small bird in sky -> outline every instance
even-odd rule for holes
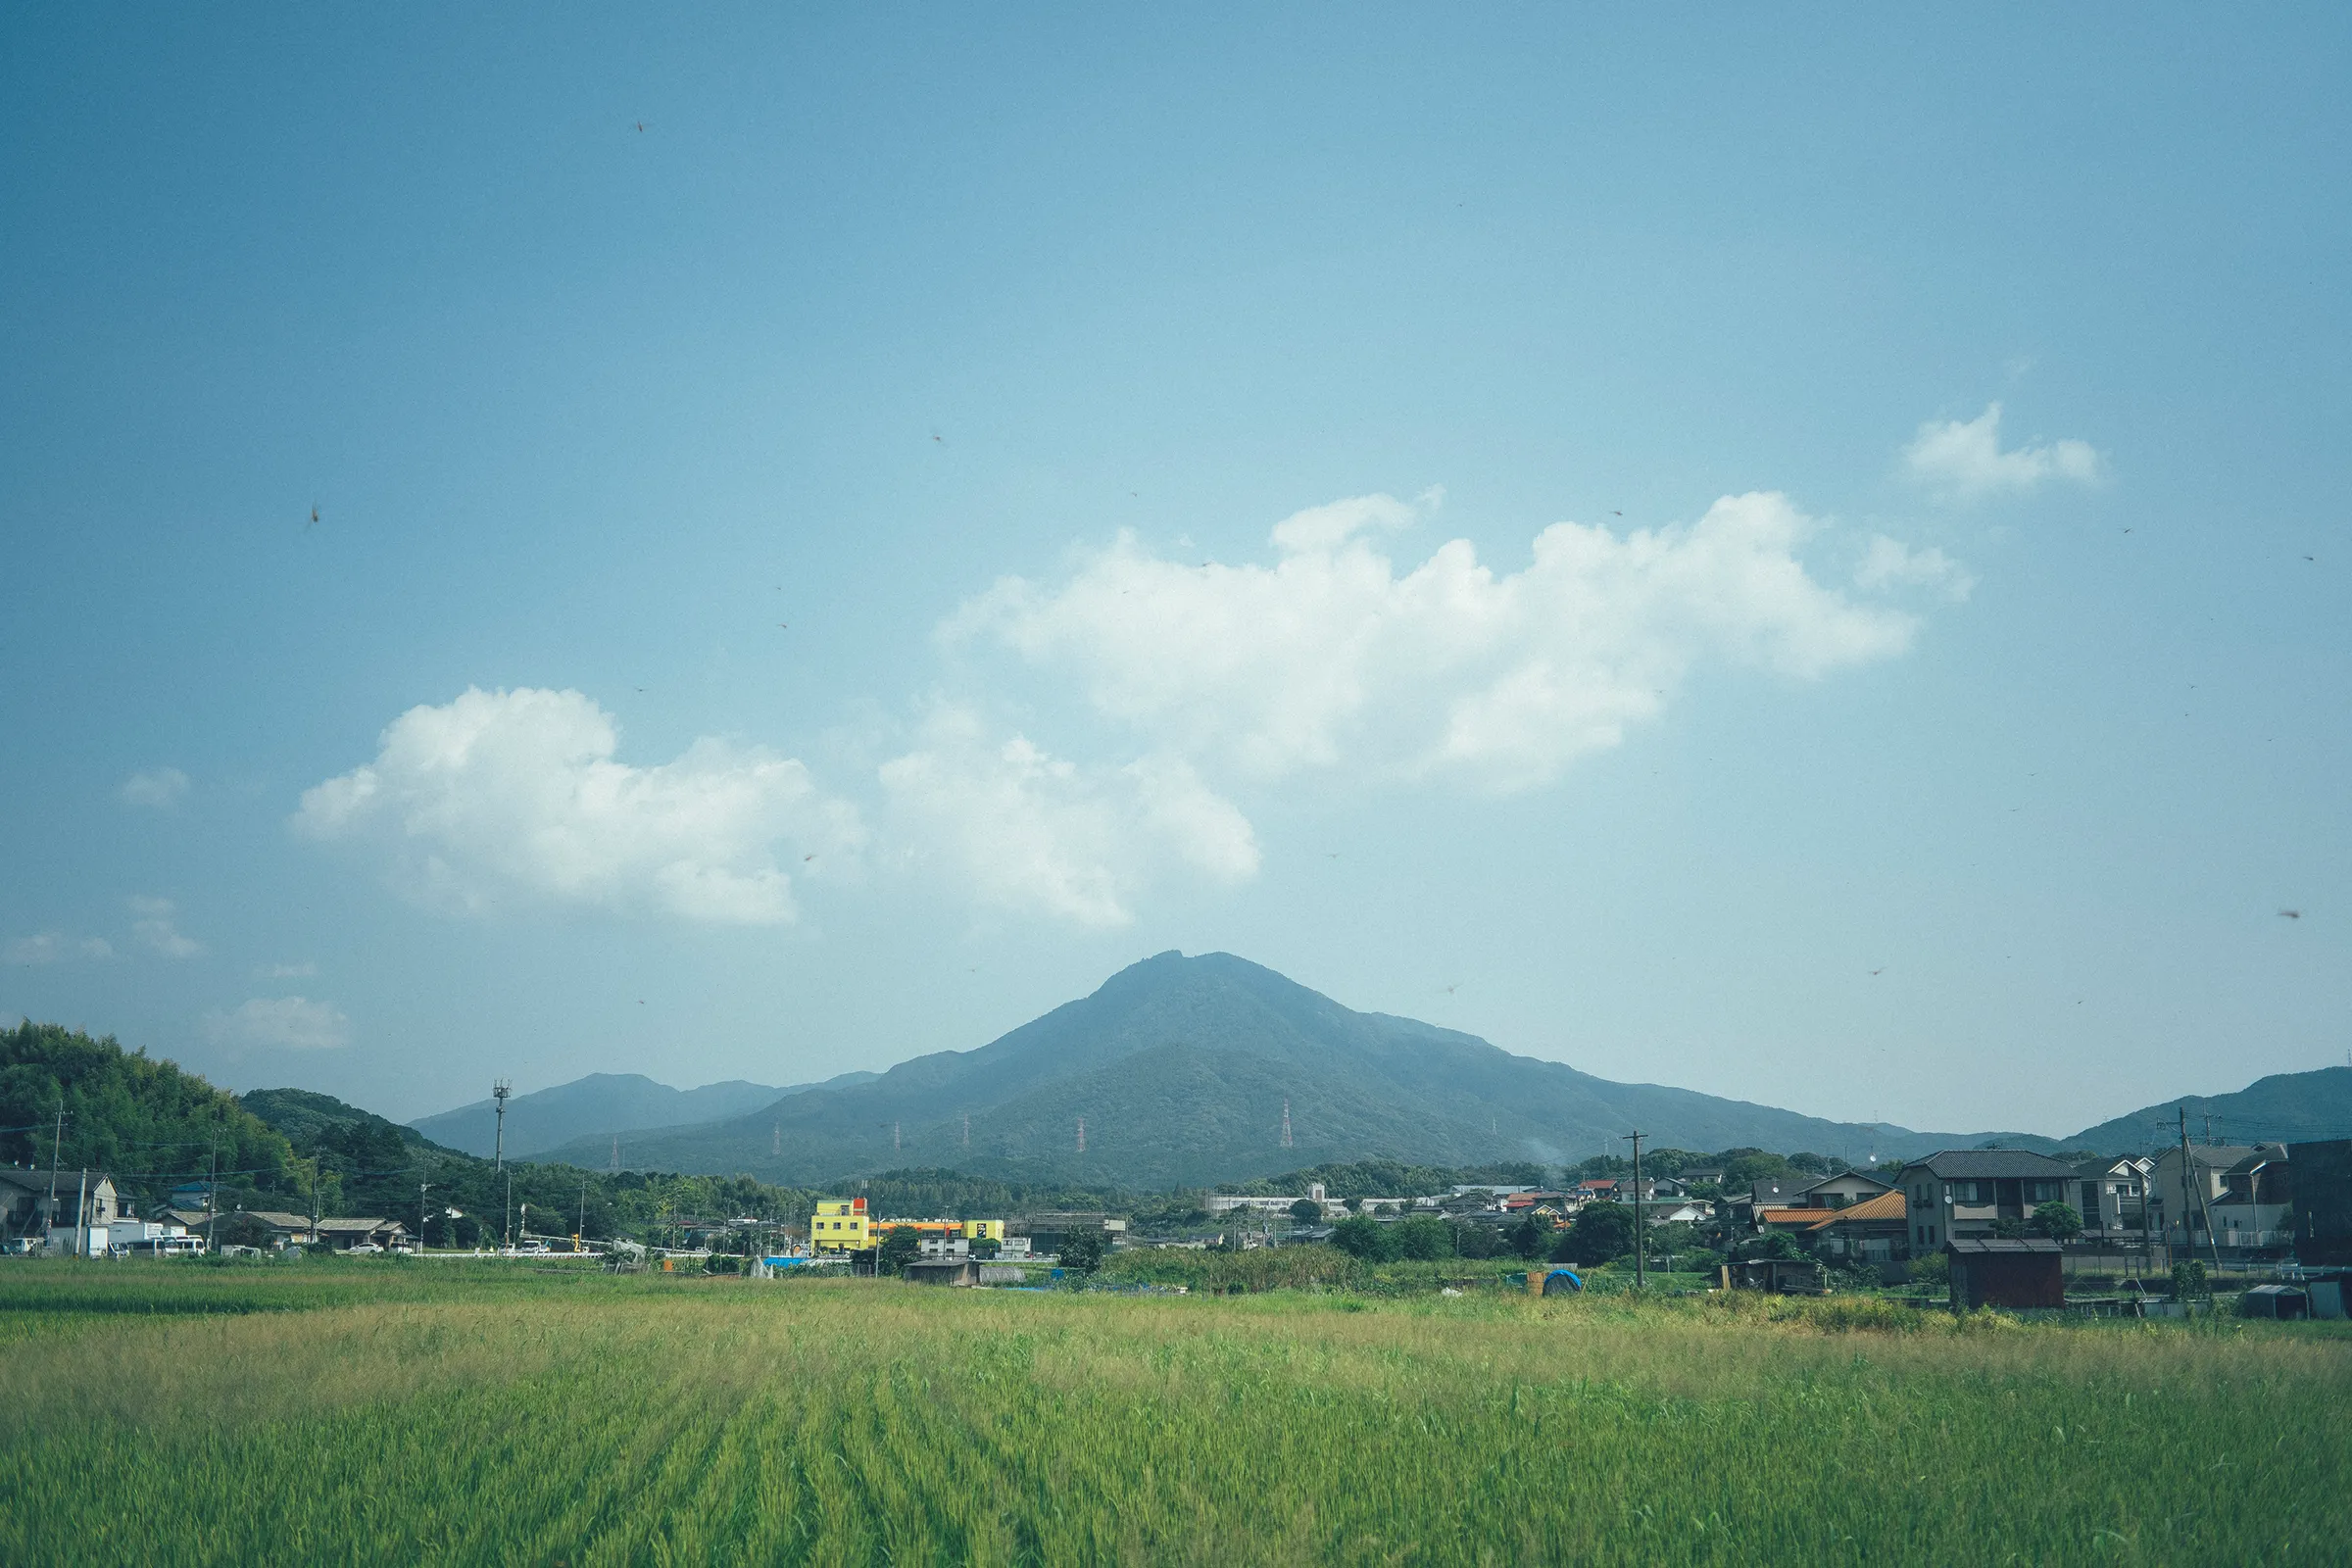
[[[1884,968],[1870,970],[1870,973],[1873,977],[1884,973]]]
[[[1612,510],[1612,515],[1619,516],[1623,515],[1622,511],[1618,511]]]
[[[2308,562],[2315,562],[2316,558],[2310,555],[2306,555],[2302,558]]]
[[[643,133],[648,127],[645,122],[639,121],[634,122],[634,127],[638,133]]]
[[[789,629],[788,623],[779,623],[779,629]]]
[[[643,693],[648,689],[643,686],[637,686],[634,690],[638,693]]]
[[[1442,988],[1445,993],[1448,995],[1454,994],[1458,990],[1459,981]]]
[[[817,858],[816,854],[812,853],[804,856],[804,863],[812,861]]]
[[[311,509],[309,519],[305,527],[305,532],[309,530],[320,521],[320,515],[318,508],[315,504]]]
[[[2282,909],[2278,911],[2280,917],[2299,920],[2301,916],[2301,911],[2297,909]]]

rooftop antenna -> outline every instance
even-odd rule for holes
[[[1294,1147],[1293,1133],[1291,1123],[1289,1102],[1286,1097],[1283,1103],[1281,1130],[1281,1147],[1288,1149]]]
[[[510,1081],[502,1079],[494,1083],[493,1096],[495,1103],[496,1131],[494,1150],[495,1158],[494,1170],[503,1172],[503,1121],[507,1102],[512,1094]]]

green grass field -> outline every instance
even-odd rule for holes
[[[891,1281],[779,1282],[538,1273],[515,1266],[342,1261],[249,1266],[27,1263],[0,1273],[0,1561],[122,1563],[1282,1562],[1412,1563],[2340,1563],[2352,1554],[2352,1342],[2334,1325],[1966,1324],[1874,1301],[1788,1302],[1275,1294],[1167,1297],[919,1290]]]

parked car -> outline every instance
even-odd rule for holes
[[[345,1255],[379,1254],[385,1250],[382,1247],[372,1243],[362,1243],[349,1248]]]

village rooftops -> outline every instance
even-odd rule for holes
[[[2019,1178],[2072,1178],[2076,1169],[2065,1161],[2027,1151],[1980,1150],[1941,1152],[1907,1162],[1904,1168],[1925,1170],[1941,1180],[2014,1179]]]
[[[1889,1190],[1875,1197],[1839,1209],[1773,1210],[1758,1217],[1768,1220],[1783,1214],[1806,1217],[1809,1221],[1808,1229],[1819,1231],[1842,1224],[1853,1225],[1891,1220],[1898,1222],[1904,1220],[1908,1208],[1900,1190]]]

